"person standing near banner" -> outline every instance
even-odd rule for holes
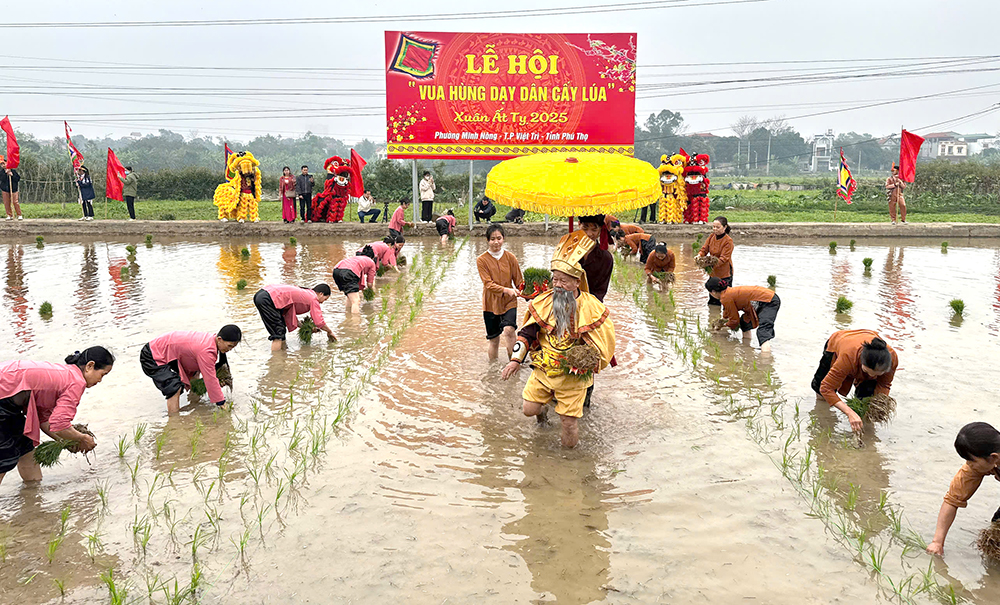
[[[295,195],[299,202],[299,213],[304,223],[310,222],[310,214],[312,194],[314,183],[314,177],[308,173],[308,166],[304,165],[301,168],[301,173],[295,177]]]
[[[421,203],[421,222],[432,222],[433,214],[433,205],[435,194],[435,184],[434,179],[429,171],[424,171],[419,186],[419,191]]]
[[[76,184],[77,184],[80,196],[80,200],[84,216],[79,220],[92,221],[94,218],[93,201],[95,198],[95,194],[92,180],[89,173],[89,169],[85,166],[81,165],[77,172]]]
[[[131,166],[125,166],[125,178],[123,182],[123,194],[129,216],[129,221],[134,221],[136,218],[134,204],[137,196],[138,178],[135,174]]]
[[[16,170],[7,166],[6,158],[0,154],[0,193],[1,191],[6,214],[5,220],[9,221],[13,219],[12,209],[19,221],[23,219],[20,208],[19,201],[19,184],[20,176]]]
[[[292,175],[290,167],[284,166],[282,172],[282,176],[279,180],[279,195],[282,202],[282,218],[285,224],[295,222],[295,204],[297,180]]]
[[[888,205],[891,222],[895,226],[897,217],[897,206],[898,204],[900,215],[900,224],[906,224],[906,206],[903,191],[907,185],[899,175],[899,167],[894,163],[891,169],[891,174],[886,180],[885,187],[888,199]]]

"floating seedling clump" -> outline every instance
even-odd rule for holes
[[[598,367],[601,359],[600,352],[594,347],[588,344],[578,344],[569,348],[564,355],[562,362],[563,368],[570,374],[576,375],[585,378],[591,376]]]
[[[145,240],[146,244],[151,244],[153,239],[153,235],[151,234],[146,234],[145,236]]]
[[[965,309],[964,301],[960,299],[952,299],[949,304],[953,311],[955,315],[960,317],[964,315],[964,307]]]
[[[976,543],[984,560],[988,563],[1000,563],[1000,521],[995,521],[985,528],[981,530],[977,538]]]
[[[129,276],[129,269],[127,266],[123,266],[120,270],[120,277],[123,279],[127,279]]]
[[[250,252],[248,248],[244,246],[241,250],[241,257],[244,259],[248,259],[250,256]]]
[[[708,254],[708,255],[696,257],[695,262],[697,266],[701,268],[707,273],[711,273],[720,262],[720,258]]]
[[[853,306],[853,302],[846,298],[845,296],[841,295],[838,299],[836,303],[836,312],[839,314],[848,313]]]
[[[292,235],[289,239],[289,241],[290,245],[294,246],[297,245],[297,238],[293,236]]]
[[[300,322],[298,332],[299,340],[304,344],[310,344],[314,333],[317,329],[313,321],[309,316]]]
[[[36,236],[36,246],[39,250],[40,249],[44,248],[44,237],[39,235],[40,236]]]
[[[847,400],[846,404],[864,420],[874,423],[884,423],[889,421],[895,413],[896,409],[896,400],[889,395],[877,394],[863,399],[853,397]]]
[[[949,244],[946,240],[941,243],[941,250],[943,253],[947,253]]]
[[[44,319],[51,319],[53,310],[51,303],[46,301],[41,304],[39,308],[39,312],[40,316]]]
[[[242,278],[237,281],[236,285],[236,289],[239,290],[243,290],[246,288],[248,281]]]
[[[136,253],[136,247],[133,245],[128,245],[127,247],[126,245],[126,250],[129,255],[134,256]]]
[[[776,285],[776,276],[774,275],[769,275],[767,279],[767,283],[770,289],[775,289]]]
[[[829,244],[829,250],[831,254],[836,254],[837,242],[833,241],[832,240]]]
[[[856,242],[856,240],[852,239],[850,241],[850,250],[853,251],[855,250]]]
[[[42,443],[33,450],[33,456],[35,461],[42,467],[49,467],[53,466],[59,462],[59,458],[63,450],[67,450],[74,454],[80,452],[78,442],[71,440],[53,440]],[[85,424],[74,424],[73,428],[79,432],[94,437],[94,435]]]
[[[865,273],[870,273],[873,262],[873,258],[867,257],[863,259],[863,261],[864,269]]]

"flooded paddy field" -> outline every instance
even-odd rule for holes
[[[76,419],[89,424],[100,444],[89,460],[66,454],[38,486],[24,486],[14,471],[0,485],[0,589],[4,602],[41,603],[147,602],[262,603],[536,603],[796,603],[947,602],[1000,603],[1000,572],[984,566],[971,543],[1000,503],[998,486],[988,481],[958,516],[941,562],[923,554],[921,541],[930,539],[942,497],[961,462],[951,446],[958,428],[970,421],[1000,422],[994,401],[1000,370],[1000,254],[995,240],[952,242],[945,254],[937,241],[859,241],[852,252],[845,241],[831,254],[825,241],[783,244],[736,241],[735,284],[763,284],[774,274],[782,303],[771,360],[735,337],[707,333],[707,294],[687,241],[668,242],[679,262],[673,296],[643,285],[639,264],[620,260],[606,301],[616,326],[618,367],[601,374],[575,450],[560,449],[557,424],[540,428],[519,412],[525,373],[507,383],[499,379],[500,364],[487,362],[475,257],[486,250],[485,239],[454,240],[442,248],[434,237],[407,241],[408,267],[377,280],[379,293],[358,317],[345,317],[343,296],[336,292],[323,309],[340,342],[303,345],[291,334],[288,351],[272,354],[251,297],[263,284],[331,282],[332,266],[366,241],[301,238],[297,244],[247,239],[205,242],[156,238],[128,260],[124,241],[52,241],[39,249],[32,240],[0,244],[0,261],[5,263],[0,329],[0,359],[60,360],[75,349],[102,343],[119,355],[113,373],[85,395]],[[817,401],[809,385],[827,335],[846,328],[875,328],[899,351],[900,365],[892,390],[900,406],[893,422],[866,433],[859,448],[845,419]],[[138,366],[139,349],[154,336],[176,329],[214,330],[231,321],[244,329],[244,341],[229,357],[235,380],[234,403],[222,411],[203,401],[168,419],[163,399]],[[525,266],[547,266],[556,239],[509,240],[507,246]],[[848,315],[833,312],[840,294],[855,302]],[[965,319],[954,320],[948,301],[965,300]],[[40,319],[38,305],[52,302],[53,319]]]

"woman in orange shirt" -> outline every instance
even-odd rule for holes
[[[898,366],[898,355],[874,330],[859,329],[835,331],[826,342],[823,355],[812,382],[812,388],[832,406],[837,408],[847,416],[854,431],[860,432],[864,426],[860,416],[848,407],[841,397],[849,395],[851,387],[855,387],[855,397],[864,398],[877,394],[889,394],[895,372]]]
[[[502,335],[509,359],[512,354],[516,337],[517,297],[524,280],[516,258],[512,253],[503,249],[505,234],[503,227],[497,224],[490,224],[487,228],[488,250],[477,258],[477,266],[483,285],[483,313],[489,346],[488,351],[489,360],[494,362],[498,357],[500,338]]]
[[[727,287],[733,284],[733,273],[732,256],[734,248],[734,242],[730,235],[731,229],[725,216],[717,216],[712,225],[713,233],[706,239],[699,252],[699,256],[710,255],[719,259],[718,264],[714,267],[710,276],[724,281]],[[718,298],[709,296],[708,305],[717,306],[721,304]]]
[[[776,293],[766,288],[758,286],[747,286],[729,287],[722,279],[710,277],[705,285],[711,297],[719,300],[723,308],[723,318],[727,320],[727,327],[731,330],[742,329],[744,339],[749,339],[751,330],[756,329],[762,354],[770,354],[771,342],[775,336],[774,325],[780,306],[780,300]]]

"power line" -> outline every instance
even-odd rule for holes
[[[655,0],[651,1],[569,7],[560,7],[480,12],[397,15],[379,15],[311,18],[303,17],[285,18],[191,20],[63,22],[42,22],[0,23],[0,29],[20,29],[55,28],[78,29],[103,28],[178,27],[286,25],[300,26],[309,25],[417,21],[501,19],[548,16],[554,16],[678,8],[685,8],[751,4],[766,2],[771,0],[725,0],[710,2],[694,2],[690,0]]]

